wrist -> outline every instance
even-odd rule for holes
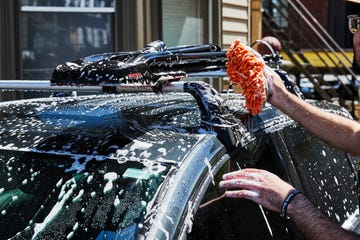
[[[304,209],[308,209],[309,207],[313,208],[314,207],[310,201],[302,194],[297,194],[291,201],[288,205],[286,213],[289,218],[293,219],[294,217],[298,217],[300,213],[304,211]]]
[[[302,194],[302,192],[300,190],[294,189],[292,190],[291,190],[285,198],[280,209],[280,215],[282,218],[286,218],[288,217],[287,213],[288,209],[289,206],[297,195]]]

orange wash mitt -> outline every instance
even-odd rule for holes
[[[263,71],[265,64],[260,58],[256,57],[252,51],[248,48],[243,45],[240,40],[235,40],[226,54],[228,61],[226,64],[227,69],[227,73],[230,82],[235,83],[239,85],[246,100],[246,107],[250,113],[250,114],[255,115],[261,112],[262,107],[266,101],[266,83]]]

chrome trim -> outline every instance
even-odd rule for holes
[[[2,90],[6,90],[10,91],[19,90],[41,91],[80,91],[78,92],[86,91],[84,92],[92,91],[101,92],[102,90],[102,86],[54,86],[50,85],[50,81],[44,80],[45,81],[39,80],[0,80],[0,91]]]

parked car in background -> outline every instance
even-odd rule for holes
[[[103,87],[104,93],[79,96],[65,96],[23,100],[0,103],[0,239],[258,239],[303,239],[291,221],[281,219],[278,213],[271,212],[248,200],[224,198],[218,183],[225,172],[248,167],[263,168],[275,173],[301,190],[325,214],[345,228],[359,233],[360,220],[358,216],[356,163],[359,159],[335,149],[318,139],[281,112],[270,105],[265,105],[261,113],[255,116],[249,115],[245,107],[245,100],[241,95],[233,93],[219,93],[207,83],[184,78],[190,76],[214,76],[224,72],[226,59],[223,51],[215,45],[167,48],[160,41],[140,51],[121,53],[114,53],[92,56],[57,67],[51,81],[54,86],[72,85],[81,86],[94,85]],[[350,117],[346,110],[330,103],[311,100],[311,103],[334,113]],[[289,84],[288,88],[298,95],[297,86]],[[283,72],[279,72],[285,81],[290,81]]]

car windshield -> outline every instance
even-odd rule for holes
[[[4,103],[0,105],[0,215],[0,235],[5,238],[22,239],[69,239],[73,237],[81,239],[101,239],[105,236],[112,236],[121,239],[133,239],[138,232],[155,195],[174,164],[184,158],[186,153],[200,138],[196,132],[201,130],[200,112],[192,96],[185,94],[168,94],[164,95],[146,94],[126,94],[113,96],[92,96],[73,98],[34,100],[23,102]],[[189,131],[196,133],[190,136]]]

